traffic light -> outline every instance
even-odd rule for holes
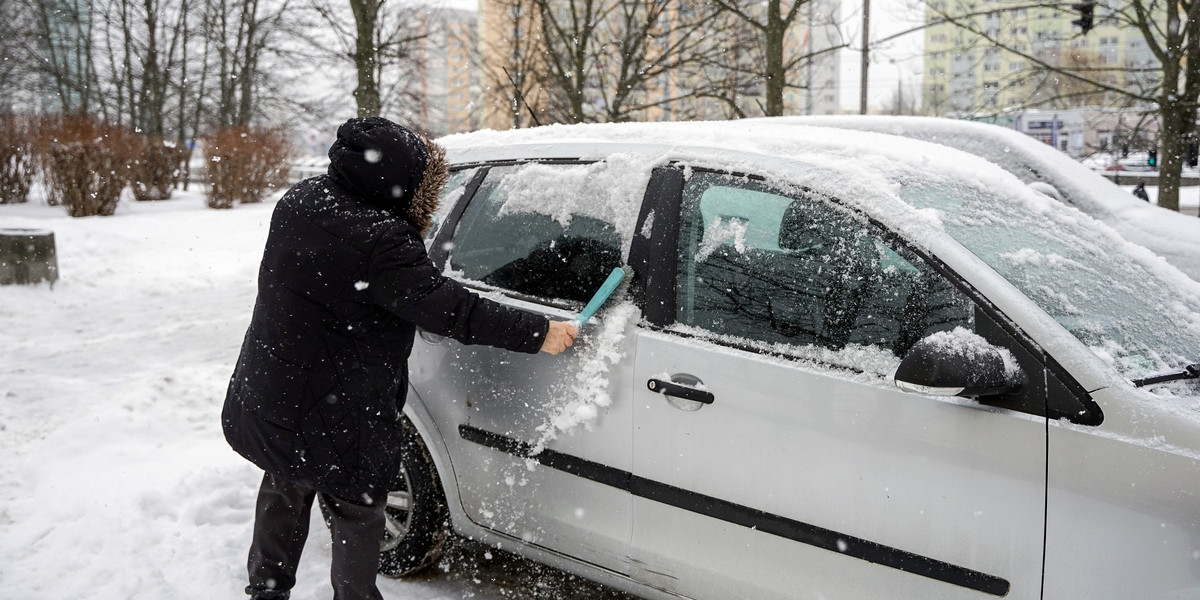
[[[1147,165],[1151,167],[1157,167],[1157,149],[1149,149],[1148,154]]]
[[[1070,5],[1072,9],[1079,11],[1080,18],[1072,21],[1072,24],[1080,26],[1083,34],[1087,34],[1089,30],[1093,27],[1094,10],[1095,4],[1094,0],[1086,0],[1084,2]]]

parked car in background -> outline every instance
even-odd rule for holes
[[[1200,284],[1087,215],[1035,192],[1011,174],[976,156],[934,144],[864,132],[743,122],[561,126],[444,137],[454,168],[429,246],[433,260],[463,284],[506,304],[560,319],[571,319],[615,266],[625,266],[631,276],[567,354],[517,356],[420,332],[411,358],[405,465],[389,503],[383,572],[401,576],[433,563],[449,530],[650,599],[936,598],[1200,598],[1200,385]]]
[[[1015,175],[1021,180],[1111,226],[1127,239],[1150,249],[1196,280],[1200,280],[1200,219],[1145,203],[1102,176],[1053,148],[1017,131],[985,123],[927,117],[861,116],[775,117],[767,120],[780,124],[807,125],[878,132],[942,144],[983,157]],[[1130,171],[1138,161],[1146,165],[1146,152],[1132,154],[1121,161]]]

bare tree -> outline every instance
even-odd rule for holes
[[[784,114],[785,108],[784,96],[786,88],[807,88],[807,84],[791,79],[801,65],[806,65],[810,68],[817,57],[830,54],[849,45],[844,40],[824,48],[802,52],[790,51],[788,34],[805,16],[810,27],[821,22],[832,25],[836,22],[835,11],[820,16],[802,9],[811,8],[814,0],[768,0],[764,2],[741,0],[711,0],[717,5],[755,31],[761,53],[761,65],[758,70],[763,84],[764,105],[761,109],[766,116],[779,116]]]
[[[388,94],[400,94],[411,100],[416,100],[418,90],[406,89],[421,44],[437,24],[427,16],[435,9],[417,4],[388,3],[384,0],[349,0],[347,5],[337,0],[311,0],[309,7],[318,16],[317,25],[321,33],[310,32],[308,39],[314,48],[335,62],[344,64],[348,59],[355,75],[356,85],[352,92],[359,116],[381,115]],[[332,52],[321,52],[322,48],[333,48]]]
[[[34,87],[33,74],[37,68],[32,50],[36,46],[35,41],[36,28],[27,5],[20,0],[0,0],[0,114],[9,114],[13,112],[20,92],[30,92]]]
[[[42,79],[45,90],[56,99],[63,113],[88,113],[92,108],[92,96],[98,87],[95,66],[93,62],[93,33],[92,12],[89,4],[70,0],[30,0],[28,10],[32,17],[35,34],[30,42],[29,53],[34,57],[33,76]]]
[[[540,33],[541,28],[538,16],[538,0],[494,0],[489,2],[481,16],[487,25],[497,31],[480,39],[481,55],[491,59],[479,64],[485,86],[502,105],[500,109],[506,115],[504,120],[512,129],[541,124],[541,102],[542,81],[540,75],[544,70],[544,47]],[[496,107],[484,105],[483,110],[488,113]]]
[[[1161,2],[1154,0],[1131,0],[1122,3],[1100,3],[1095,6],[1096,22],[1139,31],[1153,59],[1138,64],[1098,65],[1084,57],[1063,60],[1062,47],[1068,40],[1050,39],[1044,46],[1058,48],[1058,52],[1044,52],[1012,40],[982,26],[977,17],[997,11],[976,12],[969,4],[965,8],[945,9],[937,2],[930,3],[929,8],[937,20],[950,23],[987,45],[1000,48],[1027,61],[1059,89],[1050,98],[1104,98],[1129,106],[1153,106],[1158,115],[1161,126],[1159,163],[1160,177],[1158,203],[1176,211],[1179,206],[1179,183],[1188,143],[1196,134],[1196,121],[1200,88],[1200,1]],[[1008,6],[1006,10],[1028,9],[1062,13],[1069,5],[1053,3],[1036,3],[1017,7]],[[1032,101],[1046,102],[1045,95]]]
[[[257,93],[267,76],[261,62],[269,43],[280,31],[283,18],[289,9],[290,0],[282,0],[274,6],[264,7],[263,0],[207,0],[204,9],[203,32],[211,41],[210,47],[215,54],[215,83],[216,103],[213,120],[217,127],[249,124],[254,117],[258,99]]]
[[[544,76],[540,82],[546,92],[546,110],[553,121],[561,122],[625,121],[635,119],[688,117],[696,114],[697,98],[738,95],[729,91],[730,51],[738,52],[741,46],[724,44],[729,38],[726,28],[730,23],[712,3],[687,0],[534,0],[536,20],[544,49]],[[737,79],[737,92],[745,88],[744,80]]]

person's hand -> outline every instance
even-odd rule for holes
[[[573,342],[578,333],[576,326],[573,323],[560,321],[550,321],[548,330],[540,351],[553,355],[560,353],[573,344]]]

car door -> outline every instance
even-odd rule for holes
[[[780,191],[755,178],[692,169],[688,176],[672,174],[681,200],[677,225],[661,218],[656,235],[671,237],[674,283],[652,289],[646,305],[665,307],[647,315],[658,327],[637,337],[633,425],[634,577],[646,584],[696,599],[1040,597],[1045,507],[1046,448],[1045,391],[1035,354],[1020,344],[986,310],[927,261],[862,216],[843,210],[833,199],[807,190]],[[992,407],[962,398],[903,393],[889,379],[904,352],[922,337],[938,331],[981,336],[1011,349],[1032,383]]]
[[[481,526],[619,573],[627,573],[632,504],[627,491],[580,476],[580,469],[628,471],[631,463],[631,363],[633,336],[624,336],[626,326],[633,327],[633,305],[617,299],[602,320],[583,325],[575,348],[558,356],[518,354],[483,346],[467,346],[423,333],[418,338],[411,365],[414,390],[430,411],[451,458],[458,496],[468,519]],[[618,228],[631,205],[635,214],[642,197],[617,199],[618,208],[594,200],[602,194],[592,193],[623,173],[603,163],[523,164],[485,167],[468,186],[469,202],[448,213],[447,223],[431,244],[431,253],[455,278],[496,301],[563,321],[573,317],[614,268],[625,261],[628,243]],[[572,204],[571,198],[591,200]]]

